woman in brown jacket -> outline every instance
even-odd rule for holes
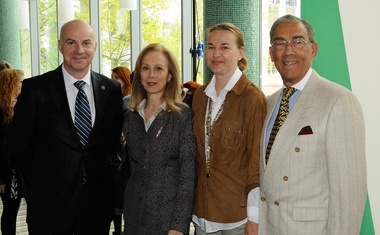
[[[247,60],[244,55],[244,40],[241,30],[231,23],[222,23],[211,28],[206,49],[206,58],[208,66],[215,73],[211,81],[197,89],[194,95],[193,106],[195,117],[193,125],[197,143],[198,169],[198,177],[195,206],[193,218],[197,235],[211,234],[244,234],[245,226],[248,219],[253,221],[249,228],[257,231],[258,209],[257,204],[249,206],[247,215],[247,199],[249,193],[254,202],[258,204],[259,189],[259,146],[261,130],[266,113],[266,105],[265,96],[259,88],[249,81],[243,72],[247,66]]]

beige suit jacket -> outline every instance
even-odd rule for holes
[[[366,198],[367,187],[366,183],[365,132],[362,110],[357,98],[347,89],[321,77],[313,70],[311,77],[295,104],[277,135],[267,165],[265,163],[265,147],[261,147],[260,174],[261,200],[260,205],[259,235],[289,235],[336,234],[355,235],[359,234]],[[261,142],[261,146],[265,146],[266,133],[267,125],[281,93],[281,89],[268,98],[267,103],[268,112],[265,120]]]

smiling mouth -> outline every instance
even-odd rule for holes
[[[298,62],[282,62],[286,65],[293,65],[297,63]]]

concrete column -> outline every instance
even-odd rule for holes
[[[210,27],[220,23],[227,22],[233,23],[240,28],[243,33],[245,41],[245,55],[248,60],[248,67],[244,73],[246,74],[249,80],[259,86],[260,84],[260,40],[260,0],[241,0],[237,1],[227,0],[221,0],[217,1],[213,0],[204,0],[204,41],[204,45],[207,45],[207,32]],[[213,74],[205,62],[204,65],[204,84],[211,79]]]
[[[1,0],[0,15],[0,61],[8,61],[12,66],[12,67],[20,69],[21,67],[20,45],[19,22],[19,0]]]

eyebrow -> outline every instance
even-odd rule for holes
[[[65,42],[70,41],[79,42],[76,40],[71,38],[67,38],[66,40],[67,41]],[[81,42],[93,42],[93,40],[91,39],[86,39]]]
[[[293,36],[291,39],[291,40],[295,39],[299,39],[300,38],[304,39],[306,38],[302,35],[295,35],[297,36]],[[283,37],[278,37],[274,38],[274,41],[279,40],[285,40],[285,41],[287,40]]]
[[[231,44],[229,43],[222,43],[221,46],[226,46],[227,44],[227,46]],[[209,45],[213,45],[215,44],[209,43],[206,44]]]

